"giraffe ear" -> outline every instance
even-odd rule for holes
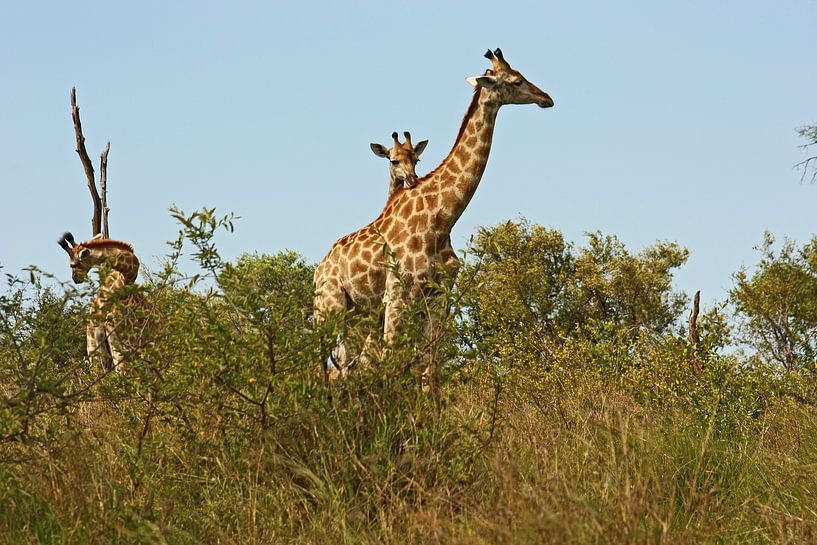
[[[425,149],[428,143],[428,140],[423,140],[414,146],[414,151],[417,156],[421,155]]]
[[[495,86],[497,82],[496,76],[490,75],[484,75],[480,76],[474,76],[466,78],[466,81],[473,86],[476,87],[480,86],[489,89]]]
[[[375,143],[371,143],[370,146],[371,149],[376,156],[385,158],[389,158],[389,153],[388,149],[384,146],[380,144]]]

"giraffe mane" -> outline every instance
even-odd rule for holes
[[[133,246],[128,243],[122,241],[110,239],[96,239],[81,243],[80,245],[89,248],[117,248],[134,254]]]
[[[448,154],[436,168],[419,178],[413,187],[417,187],[424,182],[438,173],[449,161],[463,136],[465,132],[468,121],[477,109],[482,88],[477,86],[473,93],[472,99],[464,115],[456,138]]]

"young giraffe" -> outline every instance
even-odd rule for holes
[[[415,169],[420,157],[428,143],[428,139],[421,141],[416,146],[412,146],[410,132],[404,131],[405,143],[401,144],[398,139],[397,131],[392,133],[394,143],[390,150],[381,144],[371,142],[370,147],[376,156],[388,159],[390,164],[389,168],[390,178],[388,198],[393,196],[395,192],[401,189],[405,186],[412,187],[416,184],[418,177]]]
[[[411,153],[410,134],[407,130],[404,134],[406,141],[402,148],[406,153],[392,155],[394,149],[400,147],[396,132],[392,133],[394,144],[392,150],[386,150],[381,144],[371,144],[372,149],[379,157],[385,151],[391,160],[390,173],[389,199],[393,196],[395,192],[404,188],[404,182],[396,172],[401,168],[408,174],[404,176],[408,188],[416,186],[417,178],[414,168],[419,160],[419,156],[425,148],[428,143],[427,139],[421,142],[414,148],[414,154]],[[447,280],[452,280],[461,265],[455,251],[451,245],[449,236],[445,240],[440,251],[442,264],[450,274]],[[433,320],[429,319],[427,333],[430,338],[433,333]]]
[[[365,227],[338,240],[315,270],[315,316],[319,323],[326,315],[360,307],[374,307],[385,301],[384,341],[391,345],[401,333],[401,311],[410,301],[419,299],[425,292],[429,279],[434,279],[438,268],[445,262],[447,250],[450,246],[450,232],[475,193],[487,163],[496,119],[500,107],[506,104],[536,104],[543,108],[552,107],[554,103],[549,95],[528,81],[508,64],[500,49],[484,54],[493,64],[482,76],[466,78],[475,90],[452,149],[437,168],[417,181],[414,187],[398,192],[390,199],[378,218]],[[428,386],[436,390],[438,370],[433,358],[423,374]],[[397,267],[388,267],[385,258],[394,255]],[[348,365],[350,361],[341,361],[338,366]]]
[[[99,358],[106,369],[117,368],[124,358],[116,329],[116,317],[109,307],[113,295],[126,286],[135,283],[139,269],[139,261],[135,254],[131,245],[124,242],[96,237],[91,240],[77,244],[71,232],[66,232],[57,242],[69,255],[73,282],[78,283],[86,282],[89,270],[95,267],[105,267],[110,269],[103,275],[98,294],[93,303],[93,311],[86,328],[86,345],[88,355],[93,358]]]
[[[412,148],[410,133],[405,130],[404,135],[406,140],[404,144],[399,144],[397,132],[391,133],[395,143],[391,149],[387,149],[381,144],[371,143],[370,147],[377,156],[390,158],[390,181],[388,198],[390,199],[397,191],[406,187],[411,188],[416,185],[418,178],[415,169],[420,155],[428,144],[428,140],[422,141]],[[459,260],[450,243],[450,236],[446,241],[445,246],[442,250],[443,262],[448,266],[459,266]],[[401,151],[395,152],[399,147]]]
[[[397,131],[392,133],[393,143],[391,149],[379,143],[371,143],[370,148],[376,156],[385,158],[389,160],[389,172],[390,176],[387,201],[406,186],[411,187],[417,182],[416,166],[420,156],[428,144],[428,140],[421,141],[417,145],[413,145],[409,131],[404,131],[405,142],[400,144]],[[364,352],[373,338],[369,335],[363,344],[363,348],[355,347],[354,349],[348,339],[341,339],[336,348],[336,352],[332,356],[332,362],[345,362],[334,365],[328,369],[330,377],[333,379],[345,374],[360,357],[360,352]],[[356,321],[353,316],[344,324],[347,326]]]

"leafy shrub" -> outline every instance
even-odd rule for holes
[[[592,234],[586,248],[573,248],[558,232],[519,222],[480,232],[456,282],[441,275],[426,297],[406,309],[404,334],[392,348],[373,343],[371,364],[327,388],[320,369],[328,343],[340,333],[336,320],[318,326],[311,322],[312,267],[294,252],[242,255],[232,264],[221,258],[215,241],[221,230],[232,231],[234,217],[206,209],[189,214],[173,209],[181,229],[159,271],[144,271],[142,283],[110,303],[135,329],[124,367],[113,373],[92,364],[84,353],[84,329],[93,288],[64,285],[34,269],[27,280],[11,276],[0,304],[0,532],[9,542],[137,543],[444,543],[753,542],[812,542],[817,521],[812,508],[817,458],[817,390],[810,370],[783,374],[728,352],[729,324],[720,307],[703,313],[700,342],[695,347],[681,337],[682,296],[671,290],[671,274],[687,254],[672,243],[661,243],[633,255],[615,238]],[[439,397],[423,392],[420,371],[433,357],[442,367]],[[193,274],[181,268],[188,256],[198,266]],[[435,328],[430,342],[425,325],[433,315]],[[693,357],[703,372],[693,372]]]

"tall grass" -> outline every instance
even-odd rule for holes
[[[45,288],[33,274],[31,284],[12,278],[0,304],[0,543],[305,544],[565,544],[816,543],[817,535],[817,414],[814,378],[809,372],[780,375],[710,352],[699,354],[704,373],[692,373],[687,344],[676,336],[580,335],[540,352],[526,354],[526,331],[516,328],[509,351],[484,353],[456,335],[457,300],[480,287],[461,282],[446,294],[456,310],[441,323],[439,343],[432,352],[447,364],[439,397],[423,393],[417,368],[420,325],[407,316],[406,338],[389,351],[375,352],[372,364],[326,389],[319,364],[338,329],[334,319],[320,327],[308,321],[312,269],[294,254],[244,257],[236,265],[224,264],[211,241],[214,229],[231,223],[206,211],[185,218],[164,271],[150,275],[138,292],[145,304],[130,309],[144,326],[124,368],[114,374],[94,366],[81,352],[88,295],[60,286]],[[180,274],[178,265],[184,240],[193,240],[204,276]]]
[[[813,543],[817,524],[814,501],[817,484],[817,413],[810,407],[782,398],[766,411],[751,433],[714,431],[715,405],[708,425],[679,410],[640,404],[626,393],[601,383],[569,398],[529,400],[517,395],[501,397],[492,415],[493,393],[474,385],[448,384],[446,405],[440,410],[411,384],[374,386],[363,379],[351,383],[336,407],[305,411],[241,439],[207,425],[184,430],[172,420],[147,423],[143,406],[99,402],[83,407],[68,429],[55,425],[47,442],[3,446],[0,533],[8,543],[792,543]],[[208,415],[190,414],[192,421],[208,422]]]

